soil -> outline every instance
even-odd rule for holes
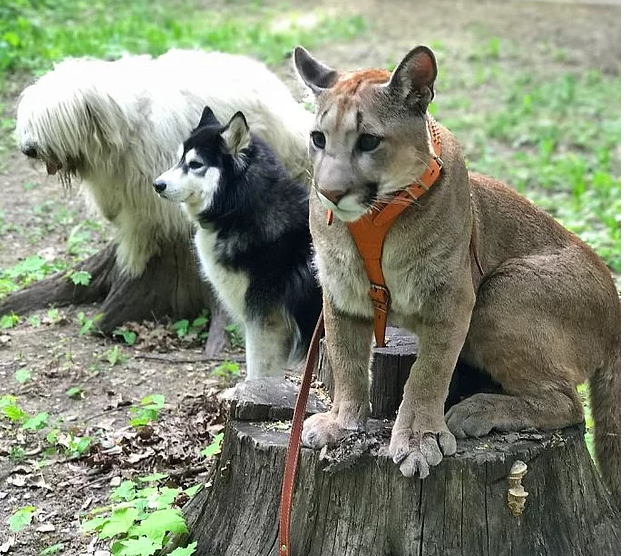
[[[171,484],[189,486],[207,477],[206,461],[198,454],[222,427],[214,395],[231,381],[210,374],[221,360],[202,360],[201,340],[178,337],[168,326],[145,323],[138,326],[140,342],[132,347],[92,334],[79,335],[78,312],[93,315],[98,307],[77,307],[59,311],[59,316],[51,319],[45,311],[38,314],[42,323],[38,328],[26,323],[0,332],[0,395],[15,394],[22,409],[30,414],[50,412],[50,421],[63,417],[63,428],[101,439],[82,459],[57,454],[42,459],[45,441],[40,436],[24,433],[0,419],[0,553],[34,556],[50,545],[64,543],[64,554],[91,554],[107,547],[79,533],[79,514],[105,504],[110,488],[122,478],[159,471],[171,474]],[[620,73],[620,5],[534,2],[459,1],[415,2],[408,0],[359,0],[351,3],[299,2],[297,7],[328,9],[362,14],[368,23],[368,32],[353,41],[314,48],[314,55],[339,68],[350,68],[394,64],[413,46],[437,41],[447,46],[443,61],[448,72],[469,64],[471,54],[489,37],[504,37],[517,43],[519,54],[505,61],[510,72],[522,68],[548,74],[594,69],[611,75]],[[0,225],[4,231],[0,254],[0,267],[8,267],[37,252],[46,259],[65,256],[67,239],[77,222],[54,222],[54,211],[63,206],[80,216],[86,212],[78,190],[65,190],[41,168],[33,166],[15,149],[5,130],[0,145],[11,145],[0,153]],[[130,406],[150,394],[164,394],[166,402],[155,424],[141,434],[128,425]],[[16,508],[36,506],[34,523],[19,534],[10,533],[6,520]],[[543,45],[562,50],[566,55],[554,61],[541,55]],[[21,462],[8,456],[12,446],[18,444],[26,451]],[[288,62],[277,72],[295,86]],[[29,369],[31,378],[20,385],[14,373]],[[222,356],[242,360],[242,351],[235,348]],[[16,96],[4,101],[13,109],[22,83],[16,82]],[[116,347],[123,356],[114,365],[108,361]],[[65,394],[70,387],[79,387],[82,393],[77,398]],[[103,246],[104,237],[95,239],[94,249]],[[223,2],[223,9],[236,9],[235,3]],[[37,225],[44,228],[44,234],[31,233]],[[44,212],[33,216],[35,207],[44,207]],[[483,110],[498,100],[486,99]]]

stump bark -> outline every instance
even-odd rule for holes
[[[582,425],[552,432],[495,433],[481,439],[459,440],[456,455],[444,458],[425,480],[404,478],[387,453],[393,421],[371,419],[367,433],[352,433],[337,446],[317,451],[302,449],[295,491],[291,527],[292,556],[610,556],[620,553],[620,512],[601,481],[586,448]],[[221,452],[208,486],[186,505],[184,511],[189,527],[188,541],[197,541],[198,556],[279,556],[277,541],[280,491],[290,422],[268,420],[291,418],[296,389],[293,383],[266,378],[255,385],[253,380],[226,394],[230,416]],[[313,396],[307,412],[323,411],[321,402]],[[526,474],[518,477],[514,465],[518,460],[526,464]],[[386,357],[385,367],[391,368],[392,356],[375,352],[374,358]],[[414,341],[401,341],[402,346],[416,346]],[[401,354],[395,364],[402,365]]]
[[[52,306],[59,307],[92,303],[101,304],[100,311],[104,317],[97,323],[104,333],[109,334],[124,323],[150,320],[196,318],[204,308],[212,313],[206,352],[214,355],[226,345],[225,327],[227,323],[227,316],[215,299],[209,287],[201,278],[196,258],[189,241],[178,240],[169,242],[163,245],[159,254],[149,260],[144,272],[139,277],[131,277],[120,269],[116,260],[116,246],[112,243],[99,252],[77,265],[75,269],[90,272],[91,280],[88,286],[74,285],[67,272],[58,273],[7,296],[0,304],[0,315],[10,313],[22,315],[32,311]]]
[[[387,454],[391,423],[371,420],[369,434],[353,434],[337,448],[318,452],[303,448],[293,503],[291,534],[292,556],[484,556],[610,556],[620,553],[619,515],[597,474],[585,446],[582,426],[551,433],[494,434],[483,439],[459,440],[457,454],[442,461],[425,480],[404,478]],[[204,556],[278,555],[277,532],[280,488],[288,434],[273,422],[247,422],[233,419],[227,426],[222,452],[210,484],[184,508],[192,540],[198,541],[197,554]],[[528,471],[521,482],[528,495],[522,514],[514,516],[508,505],[510,471],[516,459],[526,463]]]

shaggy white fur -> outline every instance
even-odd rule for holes
[[[49,173],[58,173],[62,183],[69,185],[74,176],[81,178],[87,198],[115,227],[118,265],[132,276],[141,275],[148,261],[165,241],[189,240],[191,234],[190,223],[176,204],[163,202],[153,191],[152,181],[176,161],[176,149],[195,126],[205,105],[209,105],[221,121],[227,121],[238,110],[243,111],[253,132],[267,141],[275,150],[294,176],[301,176],[308,170],[307,147],[312,115],[297,103],[285,85],[261,63],[246,57],[221,53],[189,50],[173,50],[155,59],[148,56],[128,56],[114,62],[88,59],[71,59],[62,62],[22,93],[17,112],[17,133],[20,149],[29,156],[45,161]]]

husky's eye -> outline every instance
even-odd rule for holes
[[[326,140],[325,136],[322,132],[316,131],[312,131],[310,135],[313,143],[316,147],[320,149],[324,149],[326,145]]]
[[[381,137],[365,133],[360,135],[357,141],[356,147],[359,151],[364,152],[369,152],[374,150],[380,145],[381,141]]]
[[[204,165],[200,162],[196,160],[190,160],[192,161],[188,162],[188,167],[193,170],[196,169],[202,168]]]

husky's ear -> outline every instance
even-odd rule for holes
[[[336,82],[338,78],[338,73],[312,57],[303,47],[297,46],[294,51],[293,58],[295,68],[298,74],[306,85],[310,88],[315,95],[319,95],[323,90],[331,88]]]
[[[213,126],[219,126],[221,125],[211,108],[209,106],[205,106],[202,113],[200,120],[197,127],[200,127],[208,125]]]
[[[437,63],[433,53],[427,46],[418,46],[409,52],[395,69],[388,85],[389,89],[397,92],[408,105],[425,112],[428,105],[434,97],[433,85],[437,76]]]
[[[226,126],[222,134],[227,150],[233,155],[237,155],[244,149],[249,146],[250,140],[249,126],[243,113],[238,110],[232,117]]]

